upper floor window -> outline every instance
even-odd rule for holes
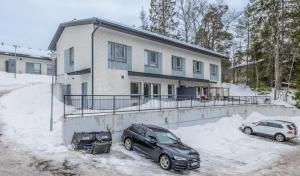
[[[70,65],[74,65],[74,47],[70,47],[72,48],[69,48],[69,63]]]
[[[172,68],[173,70],[177,70],[181,71],[183,68],[183,58],[181,57],[176,56],[172,56]]]
[[[216,80],[216,82],[219,78],[219,66],[218,65],[210,64],[210,72],[211,80]]]
[[[145,66],[156,67],[158,67],[158,52],[151,51],[147,50],[145,50]]]
[[[126,63],[127,61],[126,54],[127,56],[126,51],[126,45],[110,42],[108,42],[108,60],[110,61]]]
[[[193,64],[193,69],[194,73],[198,73],[199,74],[203,73],[203,69],[202,71],[203,67],[203,62],[199,61],[195,61],[194,59]]]

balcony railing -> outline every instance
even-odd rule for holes
[[[64,116],[70,116],[74,115],[78,116],[78,115],[82,116],[90,114],[100,114],[111,113],[113,114],[123,112],[140,111],[155,110],[172,109],[191,108],[200,107],[223,106],[241,105],[252,104],[270,104],[270,96],[230,96],[222,97],[218,96],[210,97],[210,99],[200,98],[195,98],[192,96],[178,96],[164,95],[153,96],[131,95],[68,95],[64,95]]]

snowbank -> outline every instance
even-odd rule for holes
[[[258,92],[252,90],[247,86],[242,84],[238,84],[222,83],[222,87],[227,88],[229,88],[229,95],[232,96],[257,96],[258,94]]]
[[[18,88],[35,84],[40,83],[51,83],[51,76],[43,75],[25,74],[17,74],[16,78],[14,77],[14,73],[1,72],[0,70],[0,93],[4,91],[9,91]]]
[[[24,146],[30,149],[34,152],[41,153],[48,153],[66,151],[66,149],[63,145],[62,136],[62,122],[63,106],[58,100],[54,98],[54,132],[49,132],[50,116],[51,97],[50,88],[50,84],[44,84],[46,83],[23,88],[13,91],[3,96],[0,100],[0,106],[2,107],[0,110],[0,115],[1,119],[4,123],[4,134],[15,141],[16,143]]]
[[[236,115],[229,117],[225,117],[216,122],[189,127],[183,127],[173,131],[177,135],[181,138],[183,142],[193,147],[199,151],[200,155],[203,154],[211,158],[220,158],[240,164],[247,169],[255,169],[264,165],[280,156],[283,152],[292,150],[296,148],[295,146],[291,146],[284,143],[278,143],[271,140],[261,138],[247,135],[243,133],[238,129],[242,123],[249,122],[253,122],[266,119],[282,119],[294,122],[298,126],[300,126],[300,117],[270,117],[257,113],[253,113],[245,119],[238,115]]]

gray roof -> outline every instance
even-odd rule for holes
[[[151,32],[133,27],[114,22],[107,20],[101,19],[94,17],[95,18],[91,18],[79,20],[74,20],[69,22],[61,23],[58,28],[48,48],[50,50],[56,50],[56,44],[60,37],[65,27],[77,26],[79,25],[94,24],[99,26],[102,27],[114,30],[136,36],[154,41],[155,41],[173,46],[185,49],[203,54],[213,56],[222,59],[228,59],[229,57],[223,54],[194,45],[164,36]]]

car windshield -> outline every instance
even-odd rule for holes
[[[179,140],[178,139],[175,135],[169,132],[155,132],[157,137],[158,142],[162,144],[171,144],[178,143]]]

